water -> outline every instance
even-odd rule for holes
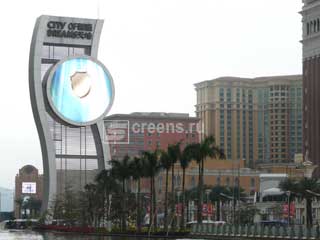
[[[23,231],[17,230],[19,231],[0,230],[0,240],[129,240],[142,239],[140,238],[132,238],[120,237],[98,236],[94,236],[78,235],[74,234],[56,233],[48,233],[50,232],[43,233],[39,233],[31,231]],[[161,239],[151,239],[154,240],[163,240]]]

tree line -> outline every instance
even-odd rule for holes
[[[201,224],[203,219],[202,212],[202,208],[204,201],[205,190],[210,188],[211,192],[209,197],[211,201],[216,203],[218,209],[220,205],[220,202],[227,201],[231,194],[239,197],[232,199],[235,205],[236,201],[243,195],[243,190],[238,187],[229,188],[222,186],[217,186],[213,187],[204,185],[204,180],[205,160],[208,158],[215,158],[224,159],[225,156],[222,150],[216,146],[214,137],[210,136],[205,138],[200,143],[191,143],[182,148],[182,142],[168,145],[166,150],[143,151],[139,156],[132,157],[126,156],[120,160],[111,160],[111,169],[107,170],[102,170],[96,177],[94,182],[86,185],[83,191],[76,195],[71,188],[67,187],[64,194],[57,196],[52,205],[50,212],[54,219],[68,219],[79,224],[94,226],[100,226],[112,221],[113,225],[117,225],[121,231],[127,231],[128,226],[134,224],[137,231],[140,232],[144,221],[143,217],[148,213],[149,217],[148,231],[157,231],[159,225],[158,220],[158,214],[159,202],[157,198],[155,179],[162,171],[165,177],[165,183],[163,211],[163,230],[166,231],[179,227],[183,228],[186,224],[185,214],[186,208],[186,201],[195,200],[197,207],[196,219]],[[182,170],[182,185],[179,191],[181,198],[181,220],[179,226],[177,226],[176,215],[177,194],[174,181],[176,166]],[[198,169],[198,185],[193,189],[186,190],[186,171],[192,161],[196,162]],[[149,182],[149,186],[148,194],[141,194],[141,183],[143,179]],[[136,191],[134,192],[128,187],[129,183],[134,184]],[[217,208],[217,220],[220,220],[220,212]],[[233,194],[239,190],[242,194]],[[171,174],[171,187],[169,179]]]

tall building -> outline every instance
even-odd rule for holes
[[[301,12],[303,19],[302,18],[303,28],[303,38],[302,42],[303,46],[303,128],[303,149],[304,159],[312,161],[318,166],[320,163],[320,112],[318,108],[320,103],[320,84],[319,80],[320,74],[320,0],[304,0],[304,5]],[[315,171],[318,177],[320,174],[319,168]]]
[[[302,80],[300,75],[288,76],[262,77],[252,79],[248,78],[224,77],[202,82],[195,84],[197,96],[196,114],[201,120],[202,127],[205,134],[214,136],[218,145],[224,150],[227,159],[235,160],[244,159],[247,167],[257,167],[258,165],[279,164],[285,164],[293,162],[295,154],[302,152]]]

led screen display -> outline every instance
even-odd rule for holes
[[[111,106],[113,99],[113,83],[111,78],[106,69],[100,64],[88,58],[74,58],[65,61],[58,65],[53,74],[49,88],[49,96],[54,109],[61,116],[68,121],[75,122],[80,124],[93,121],[104,115]]]
[[[36,183],[34,182],[22,182],[22,193],[25,194],[36,194]]]

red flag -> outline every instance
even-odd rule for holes
[[[295,206],[294,202],[291,202],[290,205],[290,217],[296,216],[295,215]],[[284,204],[283,207],[283,213],[284,217],[288,217],[288,204]]]
[[[182,216],[182,203],[178,203],[180,204],[176,204],[176,216]]]

